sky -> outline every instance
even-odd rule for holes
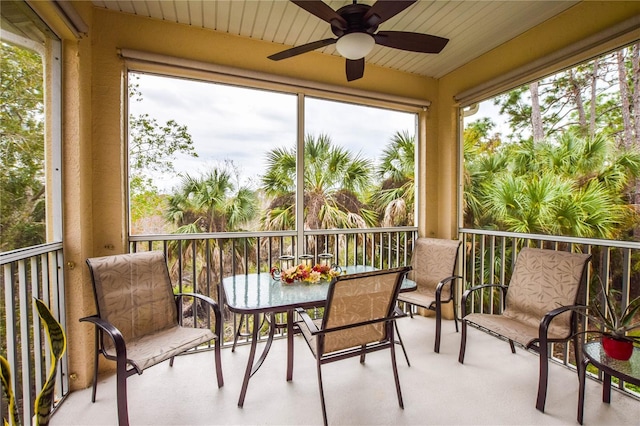
[[[295,95],[202,82],[140,74],[137,84],[142,96],[142,102],[130,102],[129,110],[132,115],[147,113],[161,125],[172,119],[181,125],[186,125],[194,143],[198,158],[180,155],[174,160],[175,171],[195,175],[230,159],[239,168],[242,183],[258,184],[258,177],[265,169],[265,153],[274,148],[293,148],[296,138],[296,109],[297,101]],[[414,132],[416,120],[415,114],[310,98],[306,98],[306,112],[305,133],[315,135],[328,134],[334,143],[370,159],[378,157],[397,130]],[[161,191],[169,191],[179,183],[179,179],[156,175],[153,181]]]

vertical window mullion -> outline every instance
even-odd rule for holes
[[[298,257],[304,252],[304,244],[302,244],[304,240],[304,155],[305,109],[305,95],[299,92],[297,99],[297,121],[296,170],[296,228],[298,245],[296,244],[297,253],[294,254]]]

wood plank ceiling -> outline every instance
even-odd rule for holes
[[[478,56],[517,36],[527,30],[573,6],[577,1],[429,1],[421,0],[381,25],[379,30],[409,31],[437,35],[451,40],[440,54],[413,53],[377,45],[366,58],[367,63],[431,77],[439,78]],[[328,24],[292,3],[284,0],[232,0],[228,1],[194,0],[122,0],[116,1],[92,0],[95,6],[111,10],[180,23],[227,33],[282,44],[274,52],[320,39],[334,37]],[[343,0],[328,0],[327,4],[335,10],[352,2]],[[317,50],[327,54],[336,54],[335,45]],[[360,1],[370,5],[375,1]]]
[[[487,0],[477,1],[431,1],[421,0],[382,24],[378,30],[406,31],[431,34],[450,39],[449,43],[439,55],[408,52],[377,45],[366,58],[367,63],[420,75],[439,78],[475,58],[573,6],[578,1],[491,1]],[[328,24],[292,3],[284,0],[226,0],[222,1],[202,0],[92,0],[96,7],[189,25],[227,33],[282,44],[274,52],[320,39],[334,37]],[[352,2],[343,0],[327,0],[327,4],[335,10]],[[317,50],[324,53],[337,55],[335,45]],[[366,0],[359,3],[373,4],[374,0]]]

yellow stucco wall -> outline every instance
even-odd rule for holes
[[[125,101],[123,82],[124,65],[117,53],[118,48],[133,49],[329,84],[429,100],[432,104],[428,111],[420,113],[420,130],[426,137],[426,144],[420,147],[419,204],[420,215],[419,228],[422,235],[450,238],[455,237],[457,229],[458,111],[454,95],[527,63],[625,19],[640,14],[640,2],[585,2],[569,9],[566,13],[515,39],[443,77],[439,81],[368,65],[363,79],[350,83],[345,82],[343,59],[312,52],[283,62],[275,62],[265,59],[268,55],[281,50],[283,46],[150,19],[115,13],[92,7],[91,2],[81,1],[73,3],[89,27],[88,35],[77,41],[67,31],[60,31],[64,38],[64,216],[65,260],[71,264],[65,269],[70,371],[73,376],[72,389],[89,386],[91,377],[92,330],[89,325],[78,323],[79,317],[95,313],[89,276],[84,258],[126,252],[125,146],[123,142],[124,124],[123,108]],[[49,2],[33,2],[38,12],[49,16],[48,22],[61,27]]]

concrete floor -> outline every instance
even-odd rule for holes
[[[470,329],[464,366],[457,362],[460,335],[456,333],[452,322],[444,322],[441,354],[433,353],[434,319],[417,317],[399,320],[399,326],[412,363],[408,368],[399,346],[397,351],[399,372],[404,400],[404,410],[398,406],[388,350],[368,355],[366,364],[360,365],[357,357],[323,366],[323,379],[329,423],[339,425],[569,425],[576,424],[578,382],[576,373],[556,364],[551,363],[546,413],[535,410],[538,373],[538,356],[520,349],[512,355],[508,344],[475,329]],[[165,362],[128,379],[130,423],[135,425],[316,425],[322,422],[314,358],[301,337],[296,337],[294,376],[291,382],[286,381],[286,340],[276,340],[262,368],[251,379],[243,409],[236,406],[249,349],[243,345],[234,352],[223,350],[224,388],[216,387],[212,352],[178,357],[172,368]],[[51,425],[113,425],[117,423],[114,375],[100,380],[96,402],[91,404],[90,389],[72,392],[54,414]],[[613,390],[611,404],[603,404],[601,383],[587,379],[584,425],[640,425],[640,401]]]

